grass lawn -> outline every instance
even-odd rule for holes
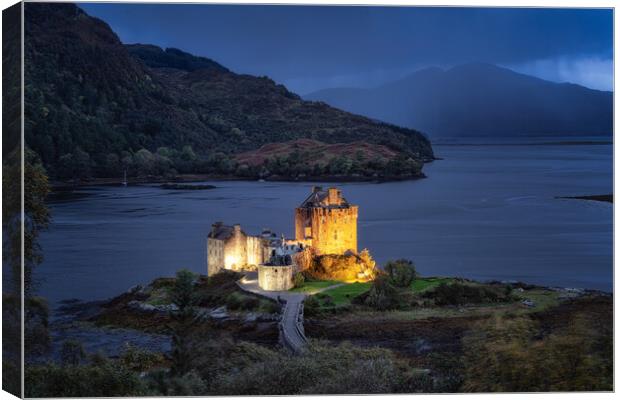
[[[330,296],[336,306],[349,304],[353,298],[365,292],[370,289],[372,282],[357,282],[346,284],[323,292],[318,297]],[[438,286],[442,283],[448,283],[452,281],[452,278],[431,277],[417,279],[410,285],[413,292],[421,292]],[[314,288],[323,288],[340,282],[328,281],[317,281],[313,282],[307,282],[307,284],[315,284]],[[311,293],[311,289],[306,289],[306,285],[303,287],[298,289],[294,289],[294,291],[301,291]],[[330,283],[319,286],[317,286],[324,282],[328,282]],[[323,306],[323,301],[320,302]]]
[[[415,279],[411,285],[411,289],[415,292],[421,292],[438,286],[442,283],[449,283],[453,281],[453,278],[430,277],[428,278],[419,278]]]
[[[326,291],[321,294],[326,295],[331,297],[335,305],[348,304],[353,298],[362,293],[370,289],[372,282],[366,282],[362,283],[358,282],[347,284],[342,286],[332,289]]]
[[[327,287],[341,283],[340,281],[328,280],[323,281],[306,281],[302,287],[291,289],[292,292],[302,292],[311,294],[316,292]]]

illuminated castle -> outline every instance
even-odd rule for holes
[[[357,228],[358,206],[349,204],[338,188],[329,188],[326,192],[320,187],[313,187],[311,195],[295,210],[295,240],[315,250],[317,254],[342,254],[348,251],[357,252]]]
[[[295,211],[295,239],[279,238],[269,230],[264,230],[261,235],[254,236],[246,234],[238,223],[230,227],[220,222],[213,224],[207,239],[207,265],[209,277],[224,269],[237,271],[246,270],[259,270],[259,285],[266,290],[289,290],[292,286],[292,275],[308,262],[303,261],[314,254],[318,255],[333,254],[339,255],[349,251],[357,253],[357,228],[358,206],[349,204],[338,188],[330,188],[326,191],[319,187],[313,187],[310,195]]]
[[[217,273],[223,269],[239,271],[250,266],[256,266],[268,261],[271,255],[271,251],[274,244],[275,236],[269,231],[264,231],[262,235],[258,236],[247,235],[238,223],[232,226],[225,225],[221,222],[217,222],[212,225],[212,229],[207,238],[207,261],[208,275],[210,276]]]

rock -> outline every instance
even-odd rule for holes
[[[174,304],[160,305],[153,305],[135,300],[133,300],[128,303],[128,306],[131,308],[143,312],[151,312],[168,313],[172,311],[177,311],[178,307]]]
[[[225,319],[229,318],[229,315],[227,311],[226,306],[222,306],[213,310],[209,313],[209,316],[214,319]]]
[[[533,307],[537,304],[535,302],[529,299],[524,299],[522,302],[522,304],[528,307]]]
[[[258,319],[258,314],[253,312],[249,312],[251,313],[247,313],[244,319],[244,322],[248,323],[251,322],[256,322]]]
[[[137,284],[137,285],[130,287],[126,292],[130,294],[135,293],[142,290],[143,289],[142,285]]]
[[[415,350],[416,354],[422,354],[427,353],[432,350],[432,346],[430,345],[428,341],[425,340],[420,338],[420,339],[415,340],[414,345]]]

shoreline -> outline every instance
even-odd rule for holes
[[[605,202],[613,204],[613,193],[611,194],[592,195],[574,196],[557,196],[554,198],[559,199],[566,199],[583,200],[592,201]]]
[[[320,182],[353,183],[357,182],[378,183],[394,182],[423,179],[428,178],[424,173],[414,176],[389,176],[385,177],[343,176],[334,175],[318,177],[311,176],[300,178],[292,178],[277,176],[273,176],[266,178],[258,178],[241,177],[233,175],[190,174],[179,175],[173,178],[168,178],[151,176],[147,177],[139,177],[127,180],[127,186],[156,184],[177,183],[192,183],[210,181],[235,181],[258,182],[294,182],[305,183]],[[94,178],[90,180],[76,181],[50,181],[51,191],[57,191],[72,190],[76,188],[91,186],[119,186],[123,185],[123,178]]]

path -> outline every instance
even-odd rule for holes
[[[303,322],[302,307],[306,294],[286,291],[265,291],[258,286],[258,278],[256,272],[248,272],[238,283],[239,287],[246,291],[278,301],[278,299],[285,301],[284,310],[283,308],[280,324],[281,339],[284,345],[291,349],[293,352],[298,354],[304,351],[307,343],[303,328]]]

